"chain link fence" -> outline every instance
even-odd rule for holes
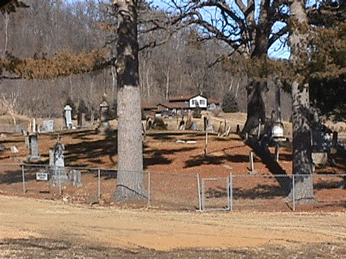
[[[209,211],[213,210],[238,211],[246,210],[255,211],[290,211],[312,209],[332,210],[336,208],[346,208],[346,175],[334,174],[313,174],[314,197],[316,201],[310,208],[298,206],[297,202],[294,177],[290,175],[293,191],[289,199],[286,192],[278,185],[275,177],[287,177],[287,175],[274,176],[270,175],[232,175],[228,177],[212,178],[200,178],[199,174],[193,175],[188,175],[153,172],[144,172],[144,187],[146,191],[146,198],[149,206],[175,210],[190,210]],[[32,197],[46,199],[61,199],[65,201],[90,204],[97,203],[106,205],[112,202],[117,183],[117,171],[113,169],[77,167],[56,168],[43,165],[21,164],[0,164],[0,194]]]

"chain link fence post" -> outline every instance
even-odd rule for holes
[[[59,192],[60,196],[62,194],[62,190],[61,177],[61,170],[59,166],[58,169],[58,180]]]
[[[198,199],[199,211],[203,210],[202,209],[201,193],[200,180],[200,175],[198,174],[196,175],[197,179],[197,183]]]
[[[102,170],[98,169],[98,190],[97,195],[99,201],[101,198],[101,171]]]
[[[22,171],[22,175],[23,187],[23,193],[25,194],[26,193],[25,178],[25,172],[24,165],[21,166]]]
[[[292,182],[292,192],[293,206],[293,210],[294,212],[296,208],[296,204],[295,189],[295,176],[293,173]]]
[[[205,208],[205,198],[206,200],[205,193],[205,183],[203,178],[202,181],[202,197],[201,201],[202,199],[201,206],[201,207],[202,212]]]
[[[233,176],[231,172],[230,175],[229,184],[230,200],[230,211],[233,211]]]
[[[147,199],[148,205],[150,205],[150,201],[151,197],[150,198],[151,194],[151,173],[149,170],[148,175],[148,192]]]

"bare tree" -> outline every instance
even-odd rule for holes
[[[138,50],[137,25],[137,6],[138,2],[135,0],[114,0],[113,4],[117,22],[116,62],[115,65],[117,74],[118,102],[117,106],[118,116],[118,164],[117,187],[115,195],[116,199],[121,200],[129,198],[132,199],[140,199],[144,197],[144,180],[143,167],[141,115],[141,100],[139,83],[138,62]]]
[[[17,121],[16,116],[17,116],[16,107],[18,98],[19,97],[12,93],[10,96],[5,96],[3,93],[1,96],[1,103],[2,105],[5,109],[7,113],[11,116],[13,121],[13,125],[15,126],[17,125]]]
[[[292,120],[293,126],[293,172],[295,176],[295,186],[296,188],[291,191],[295,191],[294,196],[298,203],[309,203],[314,201],[312,174],[311,140],[311,131],[309,117],[310,110],[309,107],[309,85],[306,78],[301,75],[297,74],[295,79],[292,84],[293,112]],[[290,37],[291,55],[291,60],[293,64],[299,61],[299,55],[307,55],[308,50],[307,45],[307,34],[298,29],[299,27],[295,29]],[[295,22],[301,25],[307,25],[308,21],[305,6],[305,1],[301,0],[293,0],[291,6],[292,22]]]

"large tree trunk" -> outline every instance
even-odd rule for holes
[[[293,125],[293,163],[294,185],[295,188],[291,190],[290,197],[295,197],[297,204],[304,204],[314,202],[312,174],[311,142],[311,130],[308,117],[309,113],[309,85],[305,83],[305,78],[303,78],[299,75],[297,75],[297,80],[293,82],[292,87],[293,111],[292,121]],[[305,42],[307,35],[302,34],[298,29],[295,28],[290,38],[290,43],[293,63],[299,62],[299,55],[303,55],[301,53],[307,52],[307,46]],[[294,0],[291,6],[292,19],[294,19],[300,23],[307,23],[307,19],[304,7],[304,1],[300,0]]]
[[[293,164],[294,184],[295,188],[291,190],[291,195],[293,198],[293,190],[297,204],[304,204],[314,202],[312,175],[311,141],[311,128],[308,120],[309,108],[309,99],[308,84],[304,84],[303,89],[299,89],[301,88],[298,82],[294,82],[292,85],[293,111],[293,115],[292,119],[293,125]]]
[[[117,60],[115,65],[117,73],[118,103],[117,107],[118,113],[118,165],[117,186],[115,196],[116,200],[131,199],[142,199],[145,195],[144,187],[143,164],[142,139],[141,132],[141,101],[139,84],[138,61],[137,19],[136,4],[133,0],[113,0],[118,14],[118,40],[116,48]]]

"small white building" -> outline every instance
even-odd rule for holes
[[[183,95],[170,98],[167,103],[161,103],[157,104],[157,108],[156,112],[157,116],[158,114],[163,115],[161,114],[176,115],[182,115],[186,114],[194,109],[198,107],[202,109],[203,110],[207,110],[210,104],[211,105],[219,105],[218,101],[212,98],[208,99],[208,98],[200,94],[196,95],[187,95],[183,96]]]
[[[208,101],[206,97],[202,95],[198,94],[200,95],[194,95],[180,96],[174,97],[169,99],[169,103],[173,104],[174,103],[178,103],[182,104],[183,103],[187,105],[189,109],[191,109],[199,107],[203,109],[206,109],[208,104]]]
[[[194,98],[189,99],[189,108],[195,108],[199,107],[205,109],[207,108],[207,98],[201,95],[197,95],[197,96],[192,97]]]

